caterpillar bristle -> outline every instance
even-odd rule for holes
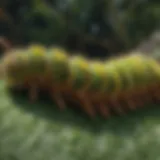
[[[127,56],[101,61],[88,59],[82,55],[70,56],[68,52],[60,48],[56,48],[50,47],[46,48],[43,46],[37,44],[26,47],[28,48],[14,49],[2,59],[4,71],[4,77],[7,83],[7,88],[24,88],[29,91],[28,96],[31,102],[36,102],[39,98],[40,89],[46,93],[49,93],[50,96],[60,109],[63,110],[67,108],[67,101],[72,101],[73,104],[77,104],[87,115],[93,118],[98,114],[106,118],[110,117],[113,112],[119,115],[125,114],[130,110],[134,110],[143,106],[148,103],[151,103],[156,101],[160,101],[160,63],[151,57],[144,56],[139,53],[133,53]]]

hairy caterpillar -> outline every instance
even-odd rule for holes
[[[91,117],[95,117],[97,110],[103,117],[108,117],[112,111],[122,114],[129,109],[133,110],[141,106],[145,103],[153,102],[155,100],[160,99],[159,91],[160,81],[160,66],[157,61],[149,57],[138,54],[134,54],[119,58],[101,61],[88,59],[80,55],[71,56],[64,50],[57,48],[46,48],[38,45],[34,45],[23,49],[16,49],[11,51],[11,53],[6,55],[2,60],[5,78],[9,87],[27,88],[29,91],[29,95],[32,101],[35,101],[38,97],[38,93],[40,89],[48,92],[62,110],[66,108],[66,104],[65,101],[69,99],[76,103]]]

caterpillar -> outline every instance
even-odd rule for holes
[[[2,63],[4,76],[8,88],[26,88],[29,92],[29,97],[31,101],[36,101],[38,98],[39,90],[42,90],[50,95],[60,109],[63,110],[66,108],[66,101],[70,100],[82,109],[89,117],[94,118],[98,113],[106,118],[112,115],[112,111],[118,114],[123,114],[129,110],[134,110],[141,107],[145,104],[153,102],[160,99],[160,93],[159,89],[160,85],[160,65],[155,59],[138,53],[126,55],[122,57],[103,60],[88,59],[81,55],[70,56],[68,52],[60,48],[49,47],[47,48],[40,45],[31,45],[26,48],[13,49],[10,53],[5,55],[2,59]]]

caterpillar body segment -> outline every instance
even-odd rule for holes
[[[42,48],[34,47],[36,48],[32,47],[30,48],[28,48],[26,55],[26,59],[28,63],[28,67],[27,65],[28,69],[27,67],[29,73],[27,74],[30,74],[32,76],[40,76],[40,75],[45,73],[46,69],[46,53],[45,49],[41,47]],[[24,54],[23,56],[25,56]]]
[[[85,91],[88,87],[88,86],[90,83],[90,78],[91,80],[90,75],[89,64],[87,60],[84,57],[80,56],[75,56],[71,58],[70,58],[69,62],[70,78],[70,86],[73,90],[78,91]]]
[[[145,103],[153,102],[155,100],[160,100],[160,64],[154,59],[138,54],[134,54],[114,59],[103,61],[90,60],[80,55],[74,56],[70,56],[66,51],[59,48],[47,48],[37,45],[32,45],[27,48],[19,49],[11,51],[11,54],[7,54],[2,60],[5,74],[5,78],[9,87],[13,88],[15,87],[26,88],[29,90],[30,100],[35,101],[38,97],[39,90],[42,90],[50,94],[50,95],[57,104],[61,110],[66,109],[66,101],[70,100],[74,103],[78,104],[90,117],[95,117],[98,111],[102,116],[106,117],[110,116],[112,112],[116,112],[118,114],[123,114],[129,110],[133,110],[141,106]]]
[[[153,77],[158,76],[160,76],[159,75],[158,71],[156,74],[154,70],[151,70],[152,67],[156,70],[155,66],[157,66],[159,69],[158,64],[155,60],[154,62],[156,63],[150,63],[151,61],[150,59],[146,59],[146,57],[140,57],[142,59],[136,59],[139,57],[131,56],[131,57],[127,57],[127,59],[122,59],[121,62],[117,63],[115,62],[117,66],[119,74],[120,72],[121,74],[121,84],[125,84],[128,85],[124,88],[126,88],[122,94],[120,94],[123,100],[125,97],[125,100],[123,101],[127,102],[130,108],[135,108],[135,107],[137,103],[142,102],[142,99],[145,98],[146,103],[149,99],[150,98],[145,95],[150,95],[149,92],[149,85],[152,89],[152,86],[154,83],[155,82]],[[136,104],[134,104],[135,103],[136,101]]]
[[[47,54],[47,65],[48,71],[54,83],[62,83],[66,82],[66,81],[70,75],[69,74],[69,65],[68,60],[69,58],[65,51],[62,50],[57,48],[52,48],[51,50],[50,48]]]

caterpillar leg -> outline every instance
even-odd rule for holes
[[[151,89],[148,89],[145,94],[145,101],[146,103],[150,103],[154,102],[154,93],[149,90]]]
[[[130,101],[132,101],[133,109],[135,108],[135,109],[144,105],[144,99],[145,99],[144,95],[145,97],[144,92],[142,95],[141,91],[133,91],[130,98]]]
[[[125,112],[122,108],[120,103],[119,98],[118,96],[113,96],[115,97],[110,97],[109,103],[110,103],[112,109],[117,112],[117,113],[121,115],[125,113]]]
[[[98,93],[99,94],[94,93],[96,94],[93,94],[89,97],[91,97],[91,101],[92,101],[96,109],[99,113],[101,115],[105,118],[108,118],[110,115],[110,111],[107,103],[106,102],[105,97],[102,95]]]
[[[29,98],[31,102],[35,102],[38,98],[38,86],[37,85],[33,85],[29,87]]]
[[[102,102],[100,102],[96,105],[99,107],[97,107],[99,111],[99,112],[104,118],[108,118],[110,116],[110,112],[108,107]]]
[[[56,91],[52,90],[51,95],[52,99],[55,101],[58,106],[60,110],[64,110],[66,107],[66,105],[63,98],[62,97],[61,93],[60,93]]]
[[[153,87],[150,92],[151,92],[151,94],[153,98],[153,100],[160,101],[160,90],[159,92],[160,86],[156,85],[158,86]]]
[[[133,99],[133,97],[132,93],[128,93],[123,95],[122,96],[122,101],[123,101],[126,106],[127,104],[127,108],[132,109],[130,110],[135,110],[137,107],[136,101]]]
[[[93,106],[90,101],[91,100],[88,100],[85,94],[78,93],[77,96],[77,97],[81,104],[81,106],[88,115],[92,118],[94,118],[96,114],[95,110],[94,110]]]
[[[134,103],[132,99],[129,98],[131,97],[127,97],[125,101],[129,109],[134,110],[138,107],[137,106],[135,102]]]
[[[155,91],[153,94],[154,98],[156,101],[160,101],[160,92],[159,91]]]
[[[139,107],[143,107],[144,105],[153,101],[153,97],[151,92],[150,91],[148,87],[147,89],[139,91],[137,92],[139,93],[135,94],[135,99],[137,103],[138,108]]]

